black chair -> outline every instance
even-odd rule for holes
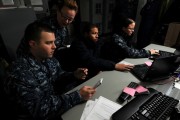
[[[7,119],[11,119],[15,120],[15,116],[14,118],[15,114],[13,113],[15,113],[12,106],[14,105],[8,100],[8,98],[6,94],[5,95],[4,86],[4,80],[6,79],[8,68],[10,65],[12,61],[8,53],[5,45],[2,39],[1,34],[0,37],[0,99],[1,97],[0,101],[1,117]]]

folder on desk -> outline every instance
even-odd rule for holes
[[[133,69],[130,72],[135,76],[141,81],[147,81],[145,82],[160,80],[166,79],[170,77],[178,67],[178,65],[177,61],[178,55],[174,55],[176,56],[162,57],[164,58],[158,58],[153,61],[151,66],[149,66],[146,64],[141,64],[135,65]]]

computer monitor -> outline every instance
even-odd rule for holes
[[[162,58],[158,58],[153,61],[151,66],[146,66],[148,65],[143,64],[143,67],[142,64],[138,65],[134,65],[136,66],[131,70],[131,73],[135,76],[141,81],[149,82],[154,81],[166,79],[170,77],[179,66],[177,62],[178,55],[173,55],[175,56],[164,57]],[[144,68],[146,67],[147,69],[145,70]],[[147,72],[144,72],[145,71]]]

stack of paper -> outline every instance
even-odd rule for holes
[[[116,103],[101,96],[99,98],[94,101],[91,100],[87,101],[86,105],[83,112],[80,120],[110,120],[111,117],[113,113],[120,109],[122,106]]]

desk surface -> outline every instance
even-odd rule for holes
[[[157,90],[175,98],[180,99],[180,94],[178,90],[176,89],[172,89],[172,82],[168,82],[165,84],[161,85],[150,83],[145,83],[141,82],[129,72],[123,72],[117,71],[113,70],[115,71],[107,71],[101,72],[101,73],[82,84],[71,91],[73,91],[80,88],[85,85],[93,86],[100,78],[104,78],[103,82],[101,86],[97,88],[97,91],[93,97],[92,100],[93,100],[100,97],[98,96],[102,96],[113,101],[118,103],[117,100],[118,97],[121,93],[124,87],[125,87],[132,81],[133,81],[145,86],[154,88]],[[86,103],[81,104],[75,106],[62,115],[63,120],[71,120],[73,117],[73,120],[80,120],[82,113]],[[144,49],[155,49],[167,51],[172,52],[174,52],[175,49],[163,46],[152,44],[151,44]],[[146,61],[151,61],[147,58],[139,58],[137,59],[125,59],[124,61],[134,64],[140,64],[145,62]]]

